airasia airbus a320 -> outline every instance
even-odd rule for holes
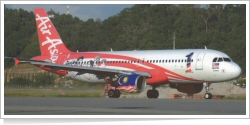
[[[211,83],[215,83],[232,80],[238,77],[241,73],[241,68],[226,54],[219,51],[207,49],[192,49],[170,50],[121,51],[86,52],[72,52],[66,47],[48,16],[46,12],[43,8],[38,8],[34,10],[39,39],[41,55],[34,57],[29,60],[22,60],[15,57],[16,65],[22,62],[27,62],[39,67],[44,70],[52,72],[59,75],[86,82],[93,83],[98,83],[109,84],[115,88],[108,91],[108,96],[111,98],[119,98],[121,93],[120,91],[133,92],[143,92],[148,84],[152,89],[147,91],[147,98],[158,98],[159,92],[155,89],[161,85],[169,84],[170,87],[175,88],[179,91],[184,93],[191,94],[199,93],[205,85],[206,93],[203,98],[211,99],[212,95],[209,91],[209,87]]]

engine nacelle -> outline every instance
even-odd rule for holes
[[[189,94],[195,94],[201,92],[203,88],[203,83],[195,83],[193,84],[172,84],[168,85],[172,88],[173,88],[177,89],[180,93],[181,92]]]
[[[121,76],[118,80],[118,88],[121,88],[123,86],[133,86],[136,91],[137,92],[141,92],[145,90],[147,84],[146,82],[146,78],[143,76],[141,76],[137,74],[133,74],[131,75],[127,75]]]

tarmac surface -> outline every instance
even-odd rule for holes
[[[4,97],[4,115],[246,115],[246,100],[219,100],[211,99],[213,100],[199,99],[151,99],[143,98],[145,99],[137,98],[120,98],[116,99],[112,98],[65,98],[29,97],[16,98],[12,97]]]

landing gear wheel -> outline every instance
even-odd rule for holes
[[[158,98],[159,94],[160,93],[156,90],[148,90],[147,93],[147,97],[150,98]]]
[[[210,93],[206,93],[204,96],[205,99],[212,99],[212,94]]]
[[[147,92],[147,96],[148,98],[152,98],[152,91],[154,90],[148,90]]]
[[[115,90],[111,89],[108,91],[108,94],[109,98],[114,98],[115,96]]]
[[[205,99],[212,99],[212,94],[210,92],[209,94],[210,88],[211,83],[205,83],[206,92],[204,96]]]
[[[154,98],[158,98],[159,94],[158,90],[154,90]]]
[[[109,99],[110,98],[119,98],[121,93],[120,92],[120,91],[116,89],[117,90],[110,89],[108,92]]]
[[[115,91],[114,89],[115,93],[115,98],[119,98],[121,93],[120,91],[116,89]]]

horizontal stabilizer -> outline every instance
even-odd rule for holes
[[[16,67],[20,62],[20,60],[19,59],[14,57],[15,65]]]

